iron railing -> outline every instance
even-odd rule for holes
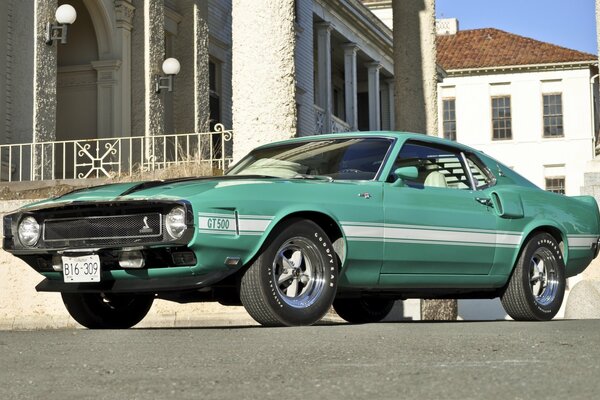
[[[0,180],[10,182],[43,180],[101,178],[116,176],[132,176],[145,172],[150,172],[184,164],[204,164],[211,170],[225,170],[231,162],[233,131],[225,129],[222,124],[216,124],[214,132],[91,139],[0,145]]]
[[[330,120],[330,127],[325,126],[326,117],[326,111],[322,108],[314,104],[315,118],[315,130],[317,134],[335,133],[339,133],[348,132],[352,130],[351,126],[346,122],[332,114]]]

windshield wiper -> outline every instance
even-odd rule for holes
[[[334,180],[332,177],[324,175],[319,175],[301,174],[297,174],[291,178],[295,179],[299,179],[316,180],[325,180],[329,182],[333,182]]]

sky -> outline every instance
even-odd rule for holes
[[[488,0],[436,0],[436,8],[437,18],[457,18],[459,22],[459,29],[463,30],[490,27],[569,48],[586,52],[597,55],[597,45],[595,21],[595,9],[594,0],[504,0],[500,1]]]

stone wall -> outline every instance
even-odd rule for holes
[[[12,143],[33,142],[33,89],[34,63],[34,14],[34,1],[28,1],[8,0],[6,5],[7,9],[7,35],[6,48],[7,52],[6,75],[6,90],[4,94],[6,103],[6,118],[4,122],[6,127],[6,136]]]
[[[178,0],[178,10],[183,18],[179,25],[176,41],[174,57],[178,59],[181,65],[181,71],[176,78],[174,95],[174,115],[175,133],[204,132],[209,131],[209,76],[208,65],[209,59],[208,36],[208,5],[206,1],[192,0]]]
[[[8,26],[8,8],[10,1],[0,2],[0,93],[3,93],[6,97],[6,76],[7,54],[7,43],[8,45],[7,37],[9,33]],[[0,143],[7,143],[6,132],[6,102],[4,98],[0,100]]]

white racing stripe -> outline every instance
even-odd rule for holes
[[[348,224],[343,225],[344,233],[349,240],[360,241],[382,241],[394,243],[406,243],[441,244],[465,246],[467,245],[480,246],[515,247],[521,244],[522,234],[518,232],[499,232],[487,230],[477,230],[471,229],[459,230],[458,228],[438,227],[419,227],[412,225],[403,225],[379,224],[370,226],[362,224]]]
[[[239,229],[240,233],[249,231],[252,232],[258,232],[262,233],[266,230],[272,220],[263,219],[259,219],[243,218],[240,215],[239,220]]]
[[[594,243],[597,243],[598,237],[594,236],[584,235],[568,235],[568,240],[569,248],[574,249],[580,250],[585,249],[590,249]]]

